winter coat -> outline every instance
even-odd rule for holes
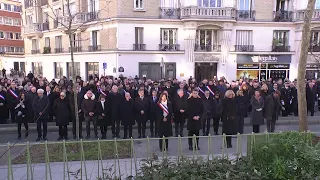
[[[71,118],[71,109],[69,101],[67,98],[62,99],[60,98],[59,98],[54,101],[54,103],[52,109],[55,115],[56,119],[56,126],[62,126],[69,125],[69,122]]]
[[[160,138],[164,137],[162,136],[169,137],[173,135],[172,130],[172,125],[171,120],[173,115],[173,111],[172,104],[170,101],[167,101],[167,105],[169,114],[166,116],[167,120],[165,123],[163,120],[164,118],[163,113],[164,113],[162,109],[159,104],[157,104],[158,106],[157,114],[158,134]]]
[[[220,98],[216,99],[218,98],[214,98],[213,101],[213,118],[221,118],[222,114],[222,99]]]
[[[89,115],[89,112],[93,112],[94,113],[96,112],[97,108],[97,101],[95,100],[95,96],[96,95],[92,94],[92,97],[89,99],[87,95],[85,93],[84,98],[81,105],[81,110],[83,111],[85,119],[87,120],[91,118]],[[96,114],[95,114],[92,116],[93,118],[97,117]]]
[[[98,118],[97,124],[99,125],[97,126],[111,126],[112,122],[111,124],[109,109],[108,107],[109,103],[107,101],[103,102],[99,101],[97,103],[96,114]],[[102,107],[102,102],[105,105],[103,106]],[[101,115],[104,114],[104,116]]]
[[[243,117],[246,116],[248,109],[247,101],[245,96],[236,96],[235,99],[236,99],[237,109],[237,116]]]
[[[236,99],[234,98],[225,98],[223,99],[222,100],[222,123],[223,121],[222,131],[227,135],[233,135],[237,133],[238,131],[238,121],[236,117],[237,115],[237,108]]]
[[[252,107],[251,122],[252,125],[263,125],[264,123],[263,111],[264,107],[264,101],[262,97],[261,96],[259,101],[254,97],[251,98],[251,103],[250,103]],[[258,109],[263,109],[259,111],[258,110]]]
[[[201,129],[202,129],[201,122],[202,115],[203,111],[203,106],[201,98],[198,98],[190,97],[187,102],[187,112],[186,110],[188,122],[187,123],[187,130],[192,131],[197,131]],[[200,118],[201,119],[197,120],[192,119],[196,116],[199,116]]]
[[[39,98],[39,96],[36,96],[33,100],[33,104],[32,106],[34,114],[34,120],[38,120],[36,119],[43,120],[47,120],[49,118],[49,114],[50,104],[48,97],[44,95],[42,98]],[[40,115],[38,114],[43,113]]]
[[[204,119],[212,119],[213,117],[213,103],[214,103],[212,98],[209,97],[208,99],[205,97],[203,97],[202,100],[203,108],[203,112],[201,118]]]
[[[275,99],[273,96],[273,94],[267,96],[264,103],[264,115],[265,119],[270,120],[278,120],[278,114],[281,109],[282,105],[281,106],[280,100],[279,98]]]
[[[138,96],[135,100],[134,104],[135,108],[136,121],[139,122],[146,122],[147,120],[148,111],[149,107],[149,101],[147,97],[143,97],[143,99],[142,99],[139,97]],[[144,114],[141,114],[141,111],[144,111]]]
[[[107,111],[111,114],[109,115],[111,120],[112,121],[120,121],[120,104],[123,99],[123,95],[122,97],[119,93],[115,93],[111,92],[108,97],[107,102],[108,100],[108,106],[109,110]]]
[[[26,117],[27,111],[28,107],[27,109],[27,105],[26,101],[21,101],[20,99],[20,103],[15,107],[16,117],[16,122],[19,123],[24,123],[22,122],[27,121]]]
[[[32,120],[34,118],[34,114],[32,106],[34,98],[37,97],[37,93],[34,93],[30,91],[30,93],[29,91],[26,95],[26,100],[25,104],[26,102],[27,107],[30,107],[27,110],[26,117],[27,115],[27,119]]]
[[[16,106],[19,102],[19,96],[20,92],[17,88],[13,90],[14,89],[9,88],[11,89],[8,89],[7,94],[7,105],[8,109],[11,109],[16,107]]]
[[[135,115],[134,102],[131,98],[128,102],[126,99],[122,99],[121,103],[120,104],[120,112],[121,110],[120,117],[121,123],[123,126],[127,126],[134,125],[135,123]]]
[[[157,118],[158,104],[157,105],[158,101],[158,95],[155,99],[155,101],[153,100],[153,96],[152,96],[150,97],[149,98],[149,106],[148,119],[151,120],[156,120]]]
[[[187,100],[188,100],[186,95],[184,95],[181,97],[180,97],[177,95],[176,95],[173,102],[174,116],[174,122],[176,123],[180,123],[184,124],[187,116],[186,112],[187,106]],[[185,110],[185,112],[181,113],[180,110]]]

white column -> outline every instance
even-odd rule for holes
[[[185,57],[186,65],[184,75],[185,73],[185,77],[193,76],[194,78],[194,56],[195,40],[197,25],[195,22],[186,22],[184,26],[185,40],[184,38],[185,46]]]
[[[231,43],[232,29],[233,25],[230,23],[226,23],[224,28],[222,29],[220,34],[221,50],[221,57],[220,62],[218,65],[218,77],[222,77],[223,76],[227,78],[229,80],[227,75],[228,75],[227,71],[228,59]],[[228,72],[231,73],[237,73],[235,72]]]

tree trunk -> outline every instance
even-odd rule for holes
[[[74,47],[72,42],[73,42],[72,38],[72,34],[69,29],[68,36],[69,36],[70,48],[70,53],[71,57],[72,71],[73,90],[74,106],[75,119],[76,123],[75,122],[76,130],[76,137],[78,141],[80,139],[79,134],[79,132],[83,130],[81,129],[80,131],[79,126],[79,121],[78,108],[79,110],[77,96],[78,92],[77,91],[76,72],[74,62],[74,58],[73,47]]]
[[[311,20],[316,0],[308,0],[308,3],[304,19],[304,21],[302,33],[301,50],[300,55],[298,69],[297,85],[298,95],[298,103],[299,125],[299,129],[302,133],[302,131],[307,131],[308,129],[307,109],[306,92],[306,81],[305,83],[306,67],[308,54],[309,44],[310,46],[311,27],[310,29]]]

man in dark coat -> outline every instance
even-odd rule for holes
[[[116,138],[120,138],[120,104],[123,97],[118,93],[118,87],[115,85],[112,86],[112,90],[110,93],[107,101],[109,110],[108,111],[110,114],[110,118],[112,125],[112,130],[113,138],[118,137]]]
[[[7,113],[7,109],[6,105],[7,107],[6,98],[6,92],[3,91],[3,88],[0,84],[0,124],[5,124],[7,119],[6,118],[5,114]]]
[[[34,113],[34,118],[37,124],[37,127],[38,137],[36,140],[36,141],[40,141],[43,136],[43,141],[47,141],[47,124],[49,113],[48,109],[50,106],[49,100],[47,96],[44,96],[44,90],[42,89],[38,89],[37,92],[38,96],[36,96],[33,100],[33,105],[32,105]],[[43,133],[41,129],[41,128],[41,124],[43,127]]]
[[[16,86],[15,82],[12,82],[9,89],[8,88],[7,97],[7,107],[10,111],[10,114],[12,123],[16,122],[15,121],[16,114],[15,109],[14,109],[19,102],[19,96],[20,92],[16,87]]]
[[[158,107],[157,103],[159,98],[156,90],[154,90],[152,91],[152,95],[149,99],[149,109],[148,118],[150,121],[150,127],[151,137],[157,136],[157,127],[158,129],[157,120],[157,115],[156,115]]]
[[[306,90],[307,108],[307,109],[311,114],[312,117],[314,114],[315,97],[315,94],[313,90],[314,86],[315,85],[311,82],[310,81],[307,85]]]
[[[281,90],[281,103],[285,109],[286,110],[282,110],[282,116],[288,116],[290,113],[290,105],[292,101],[291,87],[290,89],[289,85],[290,84],[286,82],[284,87]]]
[[[95,138],[98,138],[97,123],[97,116],[95,112],[96,112],[97,108],[97,102],[95,98],[95,96],[91,90],[89,90],[84,96],[84,98],[81,105],[81,110],[83,111],[85,120],[86,122],[86,128],[87,134],[86,139],[89,139],[90,137],[90,122],[92,121],[94,128]]]
[[[61,139],[68,140],[68,132],[67,125],[69,125],[69,120],[71,116],[71,108],[69,102],[70,101],[66,98],[66,94],[63,92],[60,93],[60,98],[56,99],[53,105],[53,108],[52,108],[56,115],[56,124],[59,128],[59,139],[58,137],[57,141],[63,140]]]
[[[34,87],[31,87],[30,91],[26,94],[26,101],[27,107],[32,107],[32,104],[35,97],[37,96],[36,87],[32,86]],[[32,108],[27,108],[27,115],[26,113],[27,122],[33,122],[34,120],[34,112]]]
[[[83,138],[82,133],[82,123],[84,120],[84,115],[82,110],[81,109],[81,105],[84,98],[84,93],[82,92],[81,91],[80,87],[77,87],[77,96],[78,110],[79,124],[78,122],[79,130],[79,138],[81,139]],[[76,129],[76,119],[75,114],[74,110],[75,110],[73,106],[74,106],[73,91],[70,96],[70,103],[72,111],[73,112],[71,113],[75,115],[72,115],[71,116],[73,127],[72,132],[73,130],[73,138],[75,139],[77,138]]]
[[[264,104],[264,116],[267,121],[267,131],[270,132],[274,132],[275,128],[276,121],[278,120],[278,113],[282,107],[284,109],[281,104],[279,99],[280,95],[280,92],[277,90],[270,95],[266,97]]]
[[[209,90],[205,90],[205,93],[203,99],[202,97],[203,109],[203,113],[201,117],[202,122],[202,126],[203,136],[208,136],[210,131],[210,122],[213,117],[212,110],[213,112],[213,99],[210,95],[210,91]]]
[[[138,96],[135,100],[135,108],[136,120],[138,124],[138,128],[139,138],[143,137],[144,138],[146,137],[145,134],[146,127],[147,115],[149,108],[149,101],[147,97],[144,97],[144,90],[140,89],[138,92],[139,98]]]
[[[201,123],[201,116],[203,112],[203,107],[201,99],[199,95],[199,93],[195,88],[192,92],[192,96],[188,99],[187,104],[187,110],[186,110],[188,122],[187,123],[187,127],[189,139],[188,142],[189,146],[189,150],[193,150],[193,140],[192,136],[194,135],[197,136],[196,141],[198,150],[200,150],[199,145],[199,137],[198,139],[200,129],[202,128]]]
[[[173,106],[174,112],[175,117],[174,118],[175,128],[175,132],[176,138],[178,135],[183,136],[183,131],[186,118],[187,114],[186,116],[187,102],[188,96],[186,92],[185,93],[183,89],[179,89],[177,93],[178,94],[174,96]]]
[[[127,92],[125,93],[125,97],[122,101],[121,99],[121,104],[120,108],[121,112],[126,112],[120,114],[121,123],[124,127],[124,135],[123,139],[127,139],[128,137],[128,132],[129,134],[129,138],[132,138],[132,127],[135,123],[135,115],[134,102],[129,92]]]

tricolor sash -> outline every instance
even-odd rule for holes
[[[5,97],[4,96],[0,94],[0,99],[6,100],[5,99]]]
[[[201,93],[205,94],[203,90],[199,87],[198,86],[198,89]]]
[[[125,95],[127,93],[125,89],[123,89]]]
[[[163,105],[164,104],[158,103],[159,107],[167,114],[169,114],[168,108]]]
[[[13,90],[9,89],[9,93],[17,99],[20,98],[18,96]]]
[[[190,96],[191,93],[189,92],[186,93]]]
[[[210,87],[208,86],[206,86],[206,87],[213,96],[214,94],[214,93]]]
[[[102,94],[106,97],[107,96],[106,93],[104,93],[100,88],[100,93]]]

